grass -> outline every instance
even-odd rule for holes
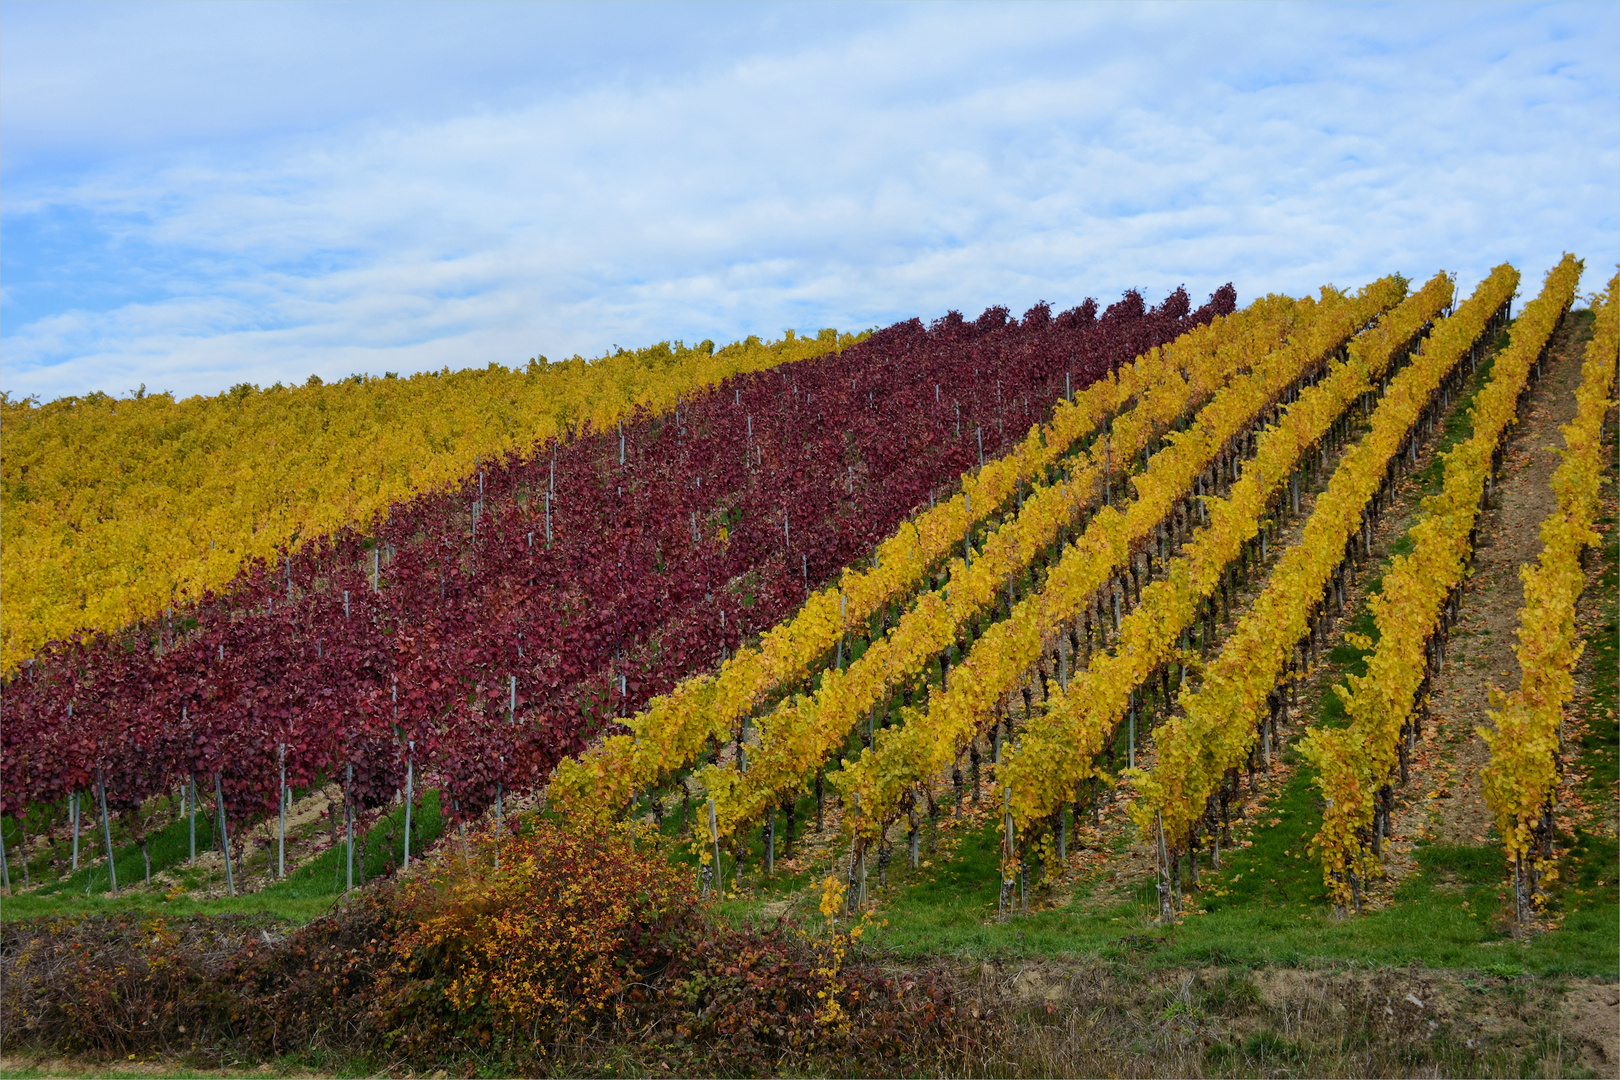
[[[9,920],[40,916],[154,909],[177,915],[245,912],[266,913],[301,925],[325,913],[347,889],[346,848],[341,841],[291,871],[285,879],[264,884],[270,870],[262,849],[236,869],[237,882],[244,895],[201,899],[190,896],[188,890],[222,883],[223,871],[211,873],[187,866],[191,849],[189,820],[182,818],[147,834],[154,874],[169,870],[179,888],[169,893],[128,889],[143,880],[143,863],[138,847],[130,841],[115,847],[115,866],[122,891],[116,899],[110,893],[104,859],[69,875],[7,898],[0,917]],[[380,818],[356,845],[356,884],[379,877],[403,858],[403,806]],[[423,850],[441,836],[444,827],[437,790],[423,792],[413,816],[413,850]],[[218,849],[213,824],[199,807],[196,850],[201,854]],[[104,843],[99,829],[87,838],[93,843]],[[85,838],[81,837],[81,858],[85,858]],[[304,832],[318,831],[318,823]]]
[[[309,1075],[310,1062],[299,1059],[289,1059],[277,1066],[263,1066],[217,1069],[195,1068],[169,1057],[144,1058],[132,1054],[128,1060],[107,1062],[81,1058],[40,1058],[23,1065],[8,1065],[0,1074],[6,1080],[34,1080],[38,1078],[81,1077],[89,1075],[110,1080],[205,1080],[209,1078],[232,1078],[286,1075]],[[362,1076],[371,1074],[354,1070],[352,1067],[335,1072],[323,1069],[319,1075]]]
[[[145,1080],[195,1080],[210,1078],[265,1074],[254,1070],[220,1071],[185,1068],[166,1061],[156,1069],[137,1060],[132,1060],[123,1065],[97,1063],[94,1076],[112,1079],[127,1078]],[[36,1078],[84,1076],[84,1061],[64,1061],[58,1063],[49,1062],[21,1067],[6,1067],[0,1074],[8,1080],[32,1080]]]
[[[36,891],[37,896],[98,895],[112,892],[104,856],[107,840],[100,818],[92,814],[93,802],[87,798],[81,810],[80,869],[62,877],[47,878]],[[193,843],[190,817],[182,817],[147,832],[147,844],[153,874],[168,871],[189,862]],[[120,889],[143,883],[145,866],[139,847],[130,837],[123,821],[113,818],[114,867]],[[217,817],[208,805],[200,805],[195,816],[195,845],[197,853],[206,854],[218,847]],[[43,860],[36,858],[33,863],[37,868]]]
[[[1519,941],[1497,917],[1507,895],[1505,862],[1497,847],[1426,844],[1417,851],[1420,870],[1400,885],[1389,907],[1356,917],[1336,919],[1325,893],[1319,868],[1303,852],[1320,824],[1320,809],[1307,766],[1300,765],[1265,808],[1266,824],[1249,832],[1250,846],[1225,855],[1222,870],[1202,869],[1197,913],[1189,912],[1179,924],[1160,926],[1151,882],[1121,902],[1088,911],[1085,902],[1104,881],[1100,876],[1082,883],[1074,899],[1058,907],[1008,919],[996,916],[998,832],[993,824],[968,834],[953,857],[886,897],[879,943],[908,958],[944,955],[999,959],[1094,955],[1164,965],[1308,966],[1341,963],[1487,970],[1504,966],[1544,975],[1613,976],[1620,972],[1620,954],[1613,931],[1618,913],[1612,898],[1605,904],[1592,897],[1556,931]]]
[[[4,1080],[33,1080],[45,1078],[93,1076],[113,1080],[208,1080],[212,1078],[232,1078],[278,1076],[299,1076],[364,1077],[378,1075],[373,1062],[366,1057],[340,1058],[314,1050],[270,1059],[261,1064],[216,1068],[198,1068],[187,1062],[170,1056],[148,1057],[132,1055],[126,1060],[105,1061],[89,1058],[63,1058],[46,1056],[16,1059],[0,1072]]]

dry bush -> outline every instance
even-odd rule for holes
[[[0,924],[0,1040],[8,1049],[31,1044],[72,1053],[122,1055],[134,1052],[172,1052],[190,1048],[202,1031],[212,1029],[230,1015],[233,994],[216,976],[248,942],[269,934],[275,921],[241,916],[202,920],[172,920],[157,916],[122,914],[113,916],[64,918]]]

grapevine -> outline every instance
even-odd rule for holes
[[[86,631],[109,632],[227,584],[242,566],[324,534],[362,524],[400,499],[459,484],[484,460],[542,445],[573,430],[606,430],[639,407],[658,413],[674,408],[680,398],[736,375],[845,349],[862,338],[827,330],[812,339],[792,334],[769,344],[753,338],[721,348],[664,344],[587,361],[531,362],[527,368],[431,372],[404,379],[354,377],[334,383],[256,390],[244,384],[225,394],[176,400],[164,393],[117,401],[101,393],[38,405],[31,400],[0,402],[0,422],[7,435],[0,484],[5,604],[0,669],[9,673],[47,641]]]
[[[968,557],[953,558],[944,573],[949,585],[922,595],[888,635],[876,637],[861,657],[847,668],[825,671],[814,694],[791,696],[758,721],[758,747],[748,753],[748,770],[715,766],[701,772],[699,781],[715,800],[720,834],[727,835],[794,793],[863,715],[882,708],[897,686],[915,681],[933,659],[960,639],[970,623],[1006,595],[1037,560],[1047,555],[1082,513],[1100,503],[1114,461],[1129,462],[1198,402],[1227,381],[1247,357],[1268,352],[1281,336],[1288,307],[1270,299],[1197,333],[1203,339],[1178,341],[1157,382],[1140,386],[1133,407],[1113,419],[1105,446],[1096,444],[1076,455],[1054,483],[1037,483],[1012,518],[990,532]]]
[[[1575,636],[1575,605],[1585,581],[1581,558],[1585,548],[1601,541],[1594,528],[1605,461],[1601,435],[1605,417],[1613,406],[1620,324],[1617,312],[1620,278],[1616,276],[1594,304],[1595,330],[1586,350],[1574,421],[1561,429],[1565,438],[1564,458],[1551,481],[1558,505],[1540,525],[1543,548],[1537,565],[1521,567],[1525,599],[1519,618],[1517,653],[1522,672],[1520,685],[1490,714],[1495,726],[1477,730],[1491,748],[1491,759],[1481,772],[1482,788],[1515,874],[1519,915],[1525,917],[1538,884],[1548,873],[1541,865],[1550,854],[1552,809],[1559,780],[1563,711],[1574,691],[1573,669],[1583,649]]]
[[[133,805],[193,778],[218,777],[230,815],[256,815],[275,805],[282,754],[294,786],[338,777],[352,806],[369,811],[393,798],[410,752],[422,783],[446,788],[453,818],[479,814],[505,792],[531,787],[620,715],[703,669],[797,607],[834,568],[851,562],[984,452],[992,460],[1019,442],[1024,419],[1043,416],[1073,378],[1081,391],[1128,359],[1232,309],[1230,288],[1195,312],[1181,289],[1150,312],[1135,293],[1098,316],[1093,304],[1056,316],[1039,304],[1020,321],[995,308],[973,323],[951,314],[928,329],[912,319],[836,353],[739,376],[678,401],[667,414],[641,408],[616,427],[485,462],[459,485],[394,504],[365,530],[341,530],[247,567],[228,587],[116,632],[48,643],[11,677],[0,700],[9,805],[56,801],[104,776],[113,803]]]
[[[1451,298],[1450,281],[1439,274],[1426,289],[1390,314],[1380,332],[1302,393],[1276,424],[1257,435],[1255,454],[1225,498],[1209,499],[1209,525],[1194,535],[1184,555],[1169,564],[1162,579],[1143,589],[1140,603],[1122,625],[1116,643],[1048,701],[1045,714],[1026,725],[999,775],[1018,828],[1027,831],[1070,798],[1080,782],[1097,773],[1093,759],[1127,712],[1132,692],[1160,673],[1186,650],[1182,637],[1200,615],[1200,607],[1224,587],[1229,566],[1250,550],[1262,531],[1266,509],[1308,453],[1326,454],[1325,440],[1344,438],[1346,410],[1369,392]]]
[[[1319,772],[1315,782],[1329,802],[1313,846],[1334,900],[1342,905],[1354,900],[1359,881],[1379,869],[1367,850],[1387,808],[1380,795],[1420,716],[1429,677],[1440,661],[1441,633],[1454,608],[1473,545],[1477,519],[1501,450],[1501,437],[1515,418],[1517,402],[1574,294],[1583,264],[1568,255],[1549,273],[1540,297],[1525,306],[1512,328],[1509,345],[1495,359],[1489,382],[1477,395],[1471,410],[1472,436],[1445,457],[1443,490],[1426,503],[1427,515],[1409,530],[1411,554],[1394,558],[1378,592],[1369,602],[1379,634],[1364,676],[1346,676],[1346,688],[1335,687],[1351,721],[1345,728],[1315,730],[1301,748]]]
[[[1051,421],[1035,429],[1008,454],[963,477],[961,493],[910,520],[877,546],[872,568],[844,570],[837,587],[814,592],[795,615],[765,633],[758,646],[743,646],[715,672],[697,675],[651,701],[626,723],[632,734],[610,736],[575,760],[562,762],[551,788],[560,806],[598,813],[623,805],[633,792],[691,765],[712,740],[726,738],[770,693],[805,682],[850,627],[868,623],[879,610],[910,595],[973,529],[989,519],[1034,478],[1042,476],[1125,403],[1168,384],[1194,393],[1186,378],[1218,360],[1228,365],[1256,343],[1273,341],[1284,329],[1294,306],[1284,298],[1269,297],[1238,314],[1222,316],[1104,376],[1071,400],[1058,403]],[[1042,485],[1033,499],[1051,520],[1085,485],[1072,480],[1062,486]],[[1148,436],[1143,422],[1122,424],[1123,447]],[[1153,393],[1155,403],[1176,401],[1174,394]],[[1011,536],[1006,542],[1015,550],[1031,541]],[[958,592],[959,605],[969,594]]]

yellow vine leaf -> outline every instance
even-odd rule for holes
[[[697,675],[657,698],[626,722],[634,734],[611,736],[579,757],[560,764],[550,789],[559,804],[574,812],[603,816],[626,804],[632,793],[693,764],[712,739],[724,739],[770,695],[809,680],[845,632],[870,620],[886,603],[910,595],[961,542],[964,535],[999,511],[1025,483],[1046,471],[1127,402],[1179,371],[1191,371],[1219,355],[1242,354],[1253,338],[1276,333],[1292,314],[1293,301],[1269,296],[1229,316],[1221,317],[1149,352],[1056,407],[1049,423],[1033,426],[1027,437],[1011,452],[964,476],[959,494],[904,523],[877,548],[873,567],[846,569],[838,585],[814,593],[794,616],[766,632],[758,646],[741,647],[717,672]]]
[[[846,828],[874,836],[909,793],[952,763],[1003,702],[1058,632],[1077,615],[1191,490],[1193,481],[1284,387],[1403,298],[1405,282],[1390,277],[1370,285],[1354,298],[1328,289],[1310,319],[1301,321],[1289,343],[1257,360],[1248,372],[1231,380],[1199,414],[1194,424],[1151,458],[1146,472],[1135,478],[1137,497],[1122,513],[1109,506],[1097,511],[1083,534],[1063,552],[1038,592],[1017,603],[1009,617],[993,625],[953,670],[945,687],[933,689],[923,710],[901,710],[902,725],[881,734],[876,746],[848,765],[834,780],[849,799],[859,795],[860,814],[846,817]],[[1042,780],[1015,787],[1011,809],[1020,823],[1029,821],[1038,800],[1051,800],[1091,773],[1089,758],[1067,743],[1066,720],[1051,713],[1028,726],[1005,768],[1010,776],[1020,754],[1049,736],[1036,728],[1050,724],[1050,758],[1028,767]],[[1055,701],[1081,702],[1088,672],[1078,672]],[[1161,639],[1161,628],[1140,621],[1154,650],[1173,649],[1175,632]],[[1176,607],[1190,591],[1182,588],[1160,597]],[[1220,500],[1208,499],[1216,530],[1222,527]],[[1174,560],[1169,573],[1185,575],[1184,560]],[[1161,584],[1143,589],[1143,605]]]

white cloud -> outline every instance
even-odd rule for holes
[[[329,42],[288,63],[285,99],[268,88],[279,68],[260,58],[245,73],[265,101],[229,84],[229,66],[143,88],[126,139],[97,155],[92,145],[119,106],[94,67],[69,88],[54,143],[49,102],[6,106],[3,138],[20,140],[24,163],[7,176],[2,386],[15,393],[119,392],[138,385],[211,393],[233,383],[517,361],[658,341],[879,324],[904,316],[1112,296],[1125,287],[1210,289],[1231,278],[1243,295],[1355,284],[1388,271],[1461,270],[1465,287],[1503,258],[1522,266],[1529,289],[1564,248],[1587,256],[1590,288],[1620,255],[1620,101],[1614,8],[1044,7],[837,9],[813,27],[802,9],[765,9],[753,49],[738,39],[735,9],[698,9],[625,45],[601,30],[626,14],[568,11],[576,39],[608,56],[598,77],[574,54],[565,77],[522,81],[510,36],[462,32],[443,71],[402,76],[434,56],[447,9],[428,9],[421,28],[354,50],[354,68],[406,102],[388,106],[375,89],[320,107],[313,91],[335,87]],[[162,104],[219,85],[221,100],[165,127]],[[264,33],[279,46],[310,27],[321,9],[301,9]],[[190,55],[195,46],[164,9],[168,53]],[[479,54],[507,81],[476,71]]]

